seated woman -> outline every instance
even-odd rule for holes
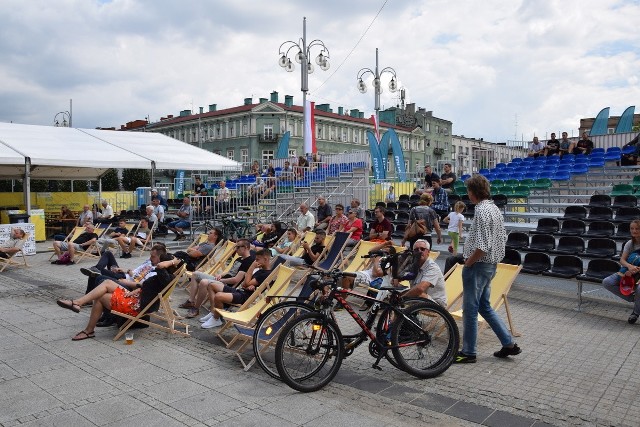
[[[87,294],[75,300],[57,300],[56,302],[59,306],[70,310],[79,313],[82,305],[93,301],[90,317],[87,326],[72,338],[73,342],[95,337],[95,326],[104,310],[115,310],[130,315],[135,316],[152,301],[163,288],[172,280],[171,272],[180,265],[181,261],[166,253],[166,249],[162,245],[157,245],[152,249],[150,257],[155,267],[155,274],[151,273],[146,275],[143,281],[137,284],[135,289],[130,291],[113,281],[107,280]]]
[[[640,314],[640,293],[637,289],[637,283],[631,289],[623,294],[620,288],[620,282],[623,277],[631,277],[633,282],[637,281],[638,274],[640,274],[640,267],[636,261],[640,256],[640,220],[633,220],[630,225],[630,229],[631,239],[624,244],[620,260],[621,270],[603,279],[602,284],[604,288],[621,298],[634,303],[634,308],[628,319],[628,323],[632,324],[636,323]]]

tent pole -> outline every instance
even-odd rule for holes
[[[31,162],[29,157],[25,157],[25,167],[24,184],[23,189],[25,205],[27,215],[30,215],[31,208],[30,191],[30,176]]]
[[[100,176],[98,183],[98,196],[99,194],[98,201],[99,199],[98,203],[101,203],[102,199],[102,179]]]
[[[151,188],[155,187],[155,161],[151,161],[151,172],[150,176],[151,180],[150,186]]]

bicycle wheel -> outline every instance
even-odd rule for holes
[[[402,312],[411,320],[411,322],[402,317],[395,320],[392,330],[392,351],[395,359],[405,372],[420,378],[432,378],[441,374],[452,364],[459,345],[459,333],[454,318],[442,307],[434,302],[414,302]]]
[[[278,338],[275,354],[276,366],[281,379],[292,388],[298,391],[305,392],[317,391],[330,382],[336,375],[341,365],[344,351],[344,346],[339,328],[333,320],[325,319],[321,313],[314,312],[304,314],[294,319],[287,324]]]
[[[286,301],[275,305],[264,312],[259,318],[255,326],[253,336],[253,348],[255,359],[258,364],[267,374],[276,379],[280,379],[275,363],[273,347],[275,347],[279,334],[283,327],[291,320],[303,313],[314,311],[313,307],[304,303],[295,301]]]

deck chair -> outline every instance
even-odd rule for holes
[[[249,361],[245,361],[242,357],[244,349],[253,341],[256,319],[264,313],[279,302],[272,298],[272,303],[266,305],[252,321],[245,325],[235,322],[232,326],[236,329],[237,333],[227,347],[229,348],[236,342],[242,342],[236,353],[244,367],[244,371],[248,371],[252,367],[256,360],[255,354]],[[295,316],[298,311],[296,308],[283,309],[282,315],[276,322],[271,324],[264,330],[260,331],[259,338],[262,345],[262,352],[275,346],[279,333],[282,328],[289,320]],[[296,301],[301,302],[309,298],[314,291],[308,283],[306,276],[301,278],[298,282],[285,296],[291,296],[298,287],[302,286]]]
[[[22,249],[20,249],[15,253],[11,255],[7,258],[0,258],[0,272],[4,272],[6,268],[10,266],[17,267],[29,267],[26,261],[26,257]],[[29,233],[25,233],[24,237],[21,240],[25,243],[29,236]],[[16,256],[20,255],[22,262],[16,261]]]
[[[303,238],[299,240],[298,244],[294,247],[293,243],[289,253],[289,254],[295,257],[302,257],[304,254],[304,249],[301,243],[306,242],[311,245],[316,236],[315,232],[309,231],[305,233]]]
[[[508,323],[511,334],[515,337],[521,336],[514,327],[508,302],[507,295],[514,281],[522,268],[522,266],[498,263],[496,273],[491,282],[491,290],[490,303],[492,308],[497,311],[504,303],[507,316]],[[462,319],[462,309],[450,313],[456,319]],[[486,323],[483,318],[479,315],[478,320],[482,328]],[[460,279],[462,270],[463,269],[459,268],[460,272]],[[460,284],[463,282],[460,280]]]
[[[84,227],[80,226],[75,226],[65,238],[63,241],[68,243],[73,241],[74,240],[84,232]],[[49,259],[50,262],[56,255],[55,252],[53,252]],[[53,250],[53,247],[48,248],[52,250]]]
[[[343,252],[347,242],[351,234],[350,232],[338,232],[334,233],[332,242],[326,246],[323,252],[313,265],[316,268],[325,271],[329,271],[341,262],[343,258]]]
[[[157,228],[157,224],[158,220],[154,222],[142,246],[136,246],[133,251],[139,251],[139,252],[138,256],[142,256],[145,252],[145,251],[150,250],[153,245],[153,234]]]
[[[174,334],[185,336],[190,336],[188,331],[189,325],[178,321],[178,317],[170,305],[170,297],[180,277],[186,268],[184,265],[176,271],[173,278],[167,286],[145,307],[140,312],[137,316],[133,316],[113,310],[110,313],[123,317],[127,319],[113,339],[113,341],[117,341],[121,337],[137,322]],[[166,326],[144,319],[145,316],[160,320],[166,324]],[[157,302],[159,302],[159,309],[155,312],[150,312],[151,308]],[[176,329],[176,326],[184,328],[184,332]]]
[[[97,241],[108,229],[110,224],[103,224],[108,227],[102,228],[97,227],[93,230],[98,237],[93,243],[81,251],[77,251],[76,253],[78,256],[76,260],[75,259],[76,263],[80,263],[84,258],[100,259],[100,248]]]
[[[223,335],[224,332],[235,324],[243,326],[250,326],[254,324],[259,315],[274,304],[272,297],[282,294],[290,284],[291,278],[295,270],[294,269],[283,265],[278,265],[246,301],[237,310],[232,312],[224,309],[213,309],[225,319],[225,324],[221,327],[217,335],[226,346],[227,348],[231,348],[242,337],[237,334],[230,340],[226,339]],[[246,345],[246,341],[238,350],[240,354]],[[244,362],[240,359],[244,367]]]
[[[219,270],[224,268],[228,271],[233,264],[233,260],[235,260],[235,243],[228,239],[226,242],[221,243],[220,247],[213,253],[208,265],[204,265],[194,271],[202,271],[208,274],[214,274]],[[193,273],[185,270],[183,277],[179,280],[179,285],[182,286],[186,283],[188,288],[189,280]]]

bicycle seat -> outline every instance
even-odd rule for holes
[[[397,293],[401,293],[407,291],[409,288],[401,286],[396,287],[392,286],[383,286],[378,289]]]

